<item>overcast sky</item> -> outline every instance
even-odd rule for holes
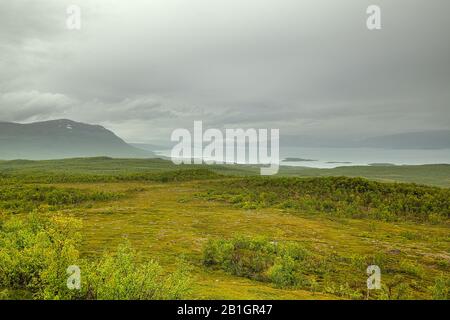
[[[391,133],[450,128],[450,0],[189,0],[40,0],[0,0],[0,121],[28,122],[63,118],[104,125],[129,142],[146,142],[168,139],[173,129],[181,127],[192,128],[194,120],[202,120],[209,127],[279,128],[282,134],[304,134],[325,137],[363,137]],[[369,4],[378,4],[382,10],[382,30],[369,31],[366,26],[366,10]],[[66,25],[66,7],[70,4],[79,5],[82,11],[82,26],[80,31],[67,30]]]

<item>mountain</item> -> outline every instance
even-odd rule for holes
[[[297,147],[350,148],[372,148],[395,149],[450,149],[450,130],[435,130],[433,131],[411,132],[387,135],[371,137],[363,139],[359,139],[355,136],[353,139],[337,137],[319,137],[304,135],[282,135],[280,138],[280,143],[282,147]]]
[[[170,149],[172,146],[169,144],[165,146],[160,144],[156,144],[140,143],[128,143],[132,146],[143,150],[152,151],[163,150]]]
[[[104,156],[128,158],[146,158],[155,156],[151,152],[134,147],[128,144],[112,132],[99,125],[92,125],[64,119],[56,120],[23,124],[7,122],[0,122],[0,159],[52,159],[78,157]]]
[[[450,148],[450,130],[438,130],[434,131],[415,132],[396,134],[382,136],[370,138],[360,141],[360,145],[366,147],[393,149],[445,149]]]

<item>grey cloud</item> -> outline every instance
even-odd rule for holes
[[[4,121],[12,121],[35,120],[45,119],[57,115],[62,111],[71,106],[75,102],[61,94],[43,93],[36,91],[30,91],[28,92],[16,92],[0,94],[0,118]]]
[[[203,120],[209,126],[244,126],[277,127],[290,133],[303,132],[330,136],[352,134],[360,136],[384,133],[448,128],[450,124],[450,44],[445,33],[450,27],[448,16],[450,4],[447,0],[420,0],[376,1],[382,8],[383,30],[371,32],[365,28],[366,7],[374,1],[362,0],[329,1],[325,0],[226,0],[138,0],[131,2],[98,0],[48,1],[44,2],[17,0],[0,3],[0,116],[1,120],[25,121],[61,117],[103,124],[123,135],[125,139],[143,141],[152,137],[168,135],[174,128],[192,125],[193,120]],[[65,5],[78,3],[82,9],[82,31],[72,32],[64,29]],[[41,97],[35,102],[27,93],[33,92]]]

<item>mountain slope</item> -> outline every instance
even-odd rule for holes
[[[6,122],[0,122],[0,159],[53,159],[60,158],[102,156],[119,157],[153,157],[151,152],[142,150],[129,145],[110,131],[99,125],[92,125],[76,122],[69,120],[64,119],[26,124],[22,124]]]
[[[358,137],[354,137],[350,139],[346,139],[338,137],[319,137],[304,135],[282,135],[280,139],[280,143],[282,147],[299,147],[350,148],[372,148],[395,149],[450,149],[450,130],[431,130],[433,131],[411,132],[371,137],[364,139],[358,139]]]
[[[450,148],[450,130],[435,130],[437,131],[415,132],[397,134],[375,137],[363,140],[361,144],[366,147],[401,149],[443,149]]]

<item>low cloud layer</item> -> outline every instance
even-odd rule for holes
[[[375,1],[355,0],[336,1],[314,0],[305,1],[289,0],[188,0],[138,0],[130,2],[106,0],[64,0],[34,1],[0,1],[0,121],[26,122],[62,118],[104,125],[129,141],[144,142],[168,139],[172,130],[179,127],[191,127],[194,120],[202,120],[207,126],[278,128],[286,134],[302,134],[334,137],[371,136],[379,134],[450,128],[450,45],[446,31],[450,29],[449,11],[450,3],[445,0],[426,1],[422,0]],[[369,31],[366,27],[366,9],[369,4],[379,4],[382,10],[382,31]],[[82,8],[82,30],[70,31],[65,28],[66,8],[71,3]]]

